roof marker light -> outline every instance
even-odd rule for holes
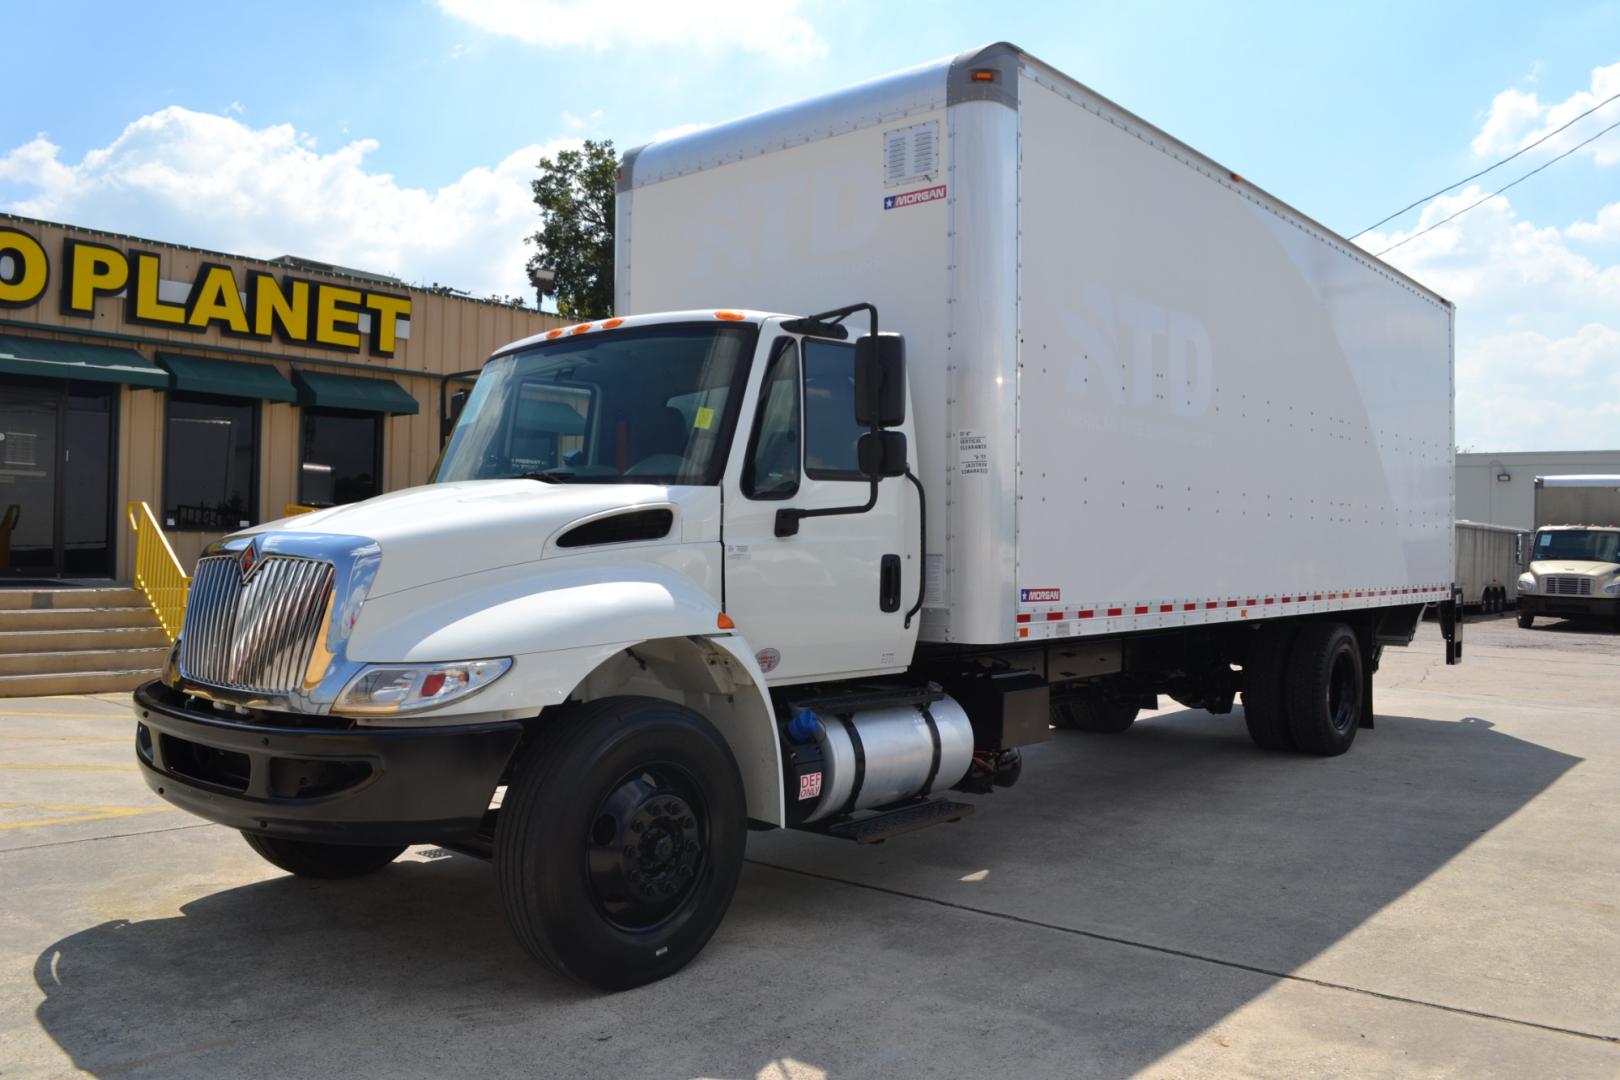
[[[980,82],[993,82],[996,78],[996,72],[992,69],[973,69],[970,74],[971,81]]]
[[[715,318],[728,321],[742,321],[745,317],[742,313],[728,310],[721,310],[714,313]]]
[[[624,322],[624,318],[613,318],[602,322],[602,329],[606,330],[616,328]]]
[[[563,328],[554,328],[546,333],[545,336],[547,340],[552,340],[560,336],[565,332]]]
[[[717,614],[717,629],[728,630],[735,629],[735,623],[728,614],[722,611]]]
[[[593,323],[583,323],[569,329],[568,334],[577,335],[590,331],[593,327]]]

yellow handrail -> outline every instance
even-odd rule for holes
[[[180,563],[148,504],[144,502],[130,502],[127,507],[128,519],[136,540],[134,582],[146,596],[170,642],[176,641],[180,633],[191,579]]]

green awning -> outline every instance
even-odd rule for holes
[[[0,335],[0,373],[39,376],[52,378],[121,383],[139,387],[166,389],[169,384],[169,374],[129,348]]]
[[[298,403],[302,406],[314,406],[393,414],[413,415],[419,412],[419,405],[412,396],[395,382],[384,379],[307,372],[294,368],[293,382],[297,389]]]
[[[290,403],[297,400],[297,395],[292,385],[268,364],[261,364],[177,355],[172,353],[158,352],[157,362],[173,376],[173,389],[252,399]]]

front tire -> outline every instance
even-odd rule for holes
[[[252,849],[268,862],[294,875],[316,879],[334,880],[361,876],[372,873],[389,864],[405,850],[405,845],[371,846],[331,844],[299,840],[242,832],[243,838]]]
[[[502,904],[514,934],[529,953],[555,971],[603,990],[627,990],[669,976],[694,958],[716,930],[729,905],[739,879],[746,836],[746,808],[739,770],[722,736],[698,713],[659,699],[620,696],[566,708],[539,721],[544,726],[518,762],[497,820],[493,862]]]
[[[1324,756],[1335,756],[1346,752],[1356,737],[1364,701],[1363,660],[1359,641],[1353,629],[1341,623],[1309,623],[1301,629],[1291,650],[1285,688],[1289,732],[1296,747],[1302,752]]]
[[[1533,614],[1520,610],[1517,615],[1517,624],[1520,629],[1529,629],[1533,627],[1535,617]]]

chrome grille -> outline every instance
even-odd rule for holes
[[[1592,578],[1585,576],[1568,576],[1550,575],[1544,577],[1545,591],[1552,595],[1575,595],[1590,596],[1592,591]]]
[[[324,561],[278,555],[265,557],[245,581],[236,556],[217,556],[200,559],[191,585],[181,639],[180,669],[183,676],[206,685],[265,693],[290,693],[303,687],[306,670],[326,623],[326,613],[333,586],[334,566]]]

